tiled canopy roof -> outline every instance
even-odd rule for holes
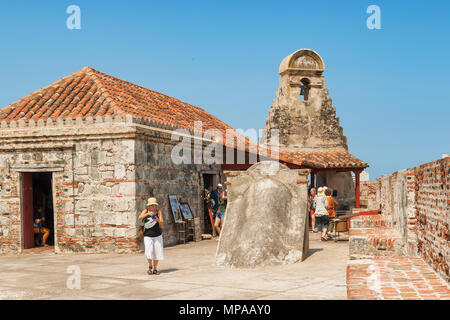
[[[81,118],[111,115],[117,115],[124,116],[128,114],[138,118],[142,118],[155,121],[159,123],[178,128],[193,129],[195,121],[202,121],[203,129],[214,128],[222,132],[232,128],[204,110],[200,108],[166,95],[111,76],[89,67],[84,67],[83,69],[61,79],[48,86],[30,94],[0,110],[0,121],[9,121],[22,119],[27,120],[66,118]]]
[[[280,152],[280,160],[284,162],[295,164],[299,165],[303,167],[322,169],[341,168],[365,168],[369,166],[367,163],[355,157],[346,151],[342,150],[318,151],[306,151],[284,150]]]

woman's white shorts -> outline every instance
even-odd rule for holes
[[[149,237],[145,236],[144,239],[145,251],[145,255],[147,259],[158,260],[162,260],[164,259],[163,246],[163,242],[162,235],[161,235],[157,237]]]

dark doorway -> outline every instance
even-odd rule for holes
[[[212,226],[213,222],[211,221],[210,212],[208,209],[208,205],[205,200],[204,203],[204,227],[205,233],[212,234],[213,234],[213,230]],[[211,191],[214,186],[213,183],[213,174],[203,174],[203,182],[204,188],[210,191]]]
[[[46,228],[49,232],[45,244],[50,246],[54,246],[54,217],[52,191],[52,173],[45,172],[41,173],[22,173],[22,201],[23,227],[24,249],[32,248],[43,245],[44,237]],[[42,219],[39,220],[40,224],[36,225],[36,219],[39,215]]]

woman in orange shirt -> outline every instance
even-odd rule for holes
[[[330,189],[326,189],[325,192],[328,202],[328,210],[329,218],[336,218],[337,214],[336,213],[336,208],[338,204],[336,200],[332,197],[337,195],[337,190],[334,190],[333,192],[333,196],[331,196],[331,191]],[[330,225],[328,229],[328,239],[332,239],[331,233],[334,229],[334,223],[330,223]]]

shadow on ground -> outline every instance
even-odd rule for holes
[[[323,251],[323,248],[319,248],[313,249],[310,248],[308,251],[308,253],[305,259],[306,259],[312,255],[316,252],[321,251]]]

